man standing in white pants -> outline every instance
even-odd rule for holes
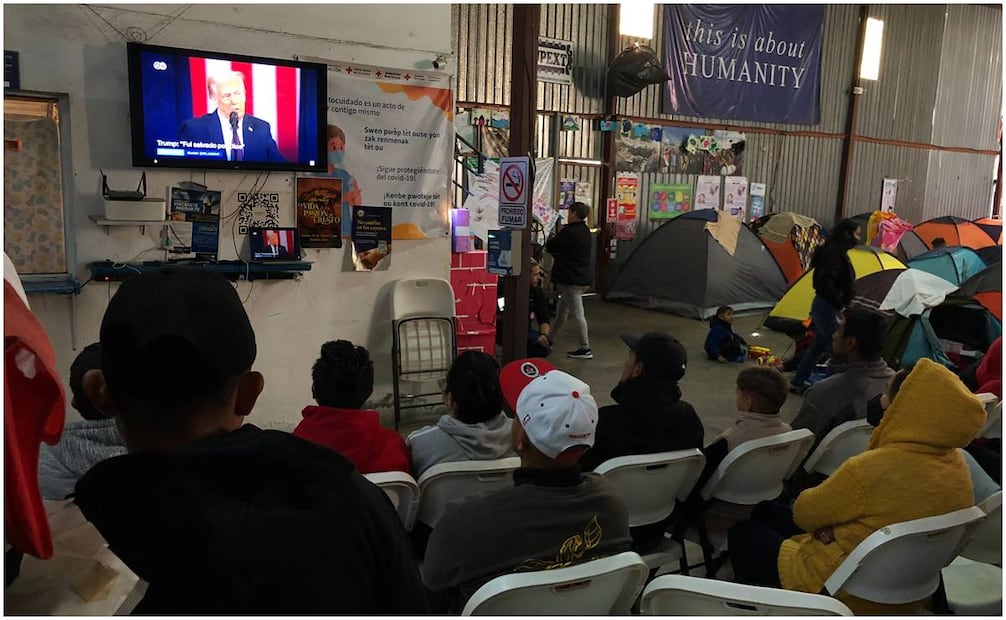
[[[589,345],[588,327],[584,312],[582,297],[593,281],[590,259],[592,237],[586,223],[590,208],[583,202],[574,202],[569,209],[569,222],[552,238],[546,244],[545,248],[553,257],[552,281],[555,283],[559,298],[557,305],[557,315],[551,333],[553,340],[565,322],[567,316],[571,311],[579,329],[579,348],[566,354],[569,358],[592,359],[593,355]]]

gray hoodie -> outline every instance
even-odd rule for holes
[[[104,460],[127,453],[124,442],[116,428],[114,418],[96,420],[83,420],[66,424],[58,444],[54,446],[43,444],[40,451],[39,470],[39,481],[42,497],[47,500],[63,500],[74,491],[76,483],[92,466]]]
[[[441,417],[435,426],[429,426],[418,429],[407,437],[406,442],[411,451],[413,475],[418,479],[425,470],[439,463],[473,460],[492,460],[513,456],[511,434],[512,420],[502,413],[485,422],[477,424],[466,424],[446,414]]]

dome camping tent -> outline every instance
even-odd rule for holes
[[[786,290],[786,281],[782,269],[756,234],[738,221],[715,210],[701,210],[684,214],[660,226],[642,241],[621,267],[607,295],[607,300],[704,319],[714,315],[718,307],[728,305],[739,311],[771,307]]]
[[[964,246],[975,250],[997,244],[995,240],[990,237],[980,226],[967,220],[953,216],[944,216],[931,219],[921,223],[914,227],[912,231],[919,238],[931,249],[933,240],[937,238],[943,238],[948,246]]]
[[[812,218],[791,212],[782,212],[765,215],[751,224],[751,228],[756,232],[782,269],[789,285],[802,275],[809,266],[814,250],[824,242],[821,225]]]
[[[973,220],[973,223],[978,226],[995,241],[997,245],[1002,245],[1002,219],[992,218],[982,218],[980,219]]]
[[[917,256],[907,262],[908,267],[921,270],[940,277],[947,281],[959,286],[965,281],[986,268],[986,263],[974,250],[964,247],[957,246],[951,247],[939,248]]]
[[[1002,317],[1002,262],[996,262],[970,278],[961,285],[960,292],[973,297],[1001,321]]]

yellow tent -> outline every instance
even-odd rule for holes
[[[809,270],[794,283],[770,312],[768,319],[790,319],[798,321],[805,321],[809,316],[814,295],[813,282],[813,269]],[[884,270],[901,270],[906,269],[906,265],[896,257],[871,246],[862,245],[847,252],[854,269],[857,280],[865,276]]]

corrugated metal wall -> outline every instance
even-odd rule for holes
[[[1001,106],[1002,14],[997,8],[965,5],[871,5],[870,15],[885,21],[880,80],[867,83],[859,105],[857,133],[875,139],[993,150],[997,148],[996,135]],[[813,137],[748,132],[743,173],[752,181],[768,183],[768,207],[773,210],[791,210],[813,216],[827,226],[832,224],[838,194],[843,140],[851,87],[860,5],[827,5],[825,15],[821,81],[821,123],[815,127],[668,116],[661,113],[661,86],[652,86],[633,97],[618,100],[617,114],[674,124],[674,120],[760,128],[782,132],[811,131],[834,135]],[[899,179],[898,212],[913,222],[950,212],[975,217],[987,214],[994,158],[987,155],[930,151],[911,146],[856,142],[848,212],[849,216],[878,207],[883,177]],[[569,114],[596,114],[602,112],[608,18],[607,5],[542,4],[541,35],[575,41],[573,85],[538,84],[538,109]],[[459,61],[457,101],[509,105],[512,15],[510,6],[470,4],[454,6]],[[545,114],[538,118],[538,154],[593,160],[601,158],[603,135],[583,118],[580,132],[553,132],[554,116]],[[664,7],[655,6],[654,40],[621,38],[622,48],[637,40],[662,51]],[[564,163],[559,174],[592,181],[597,189],[601,169]],[[653,179],[668,180],[675,175],[644,175],[640,197]],[[639,229],[641,236],[649,225],[641,220]],[[595,194],[595,206],[603,204],[603,198]]]

